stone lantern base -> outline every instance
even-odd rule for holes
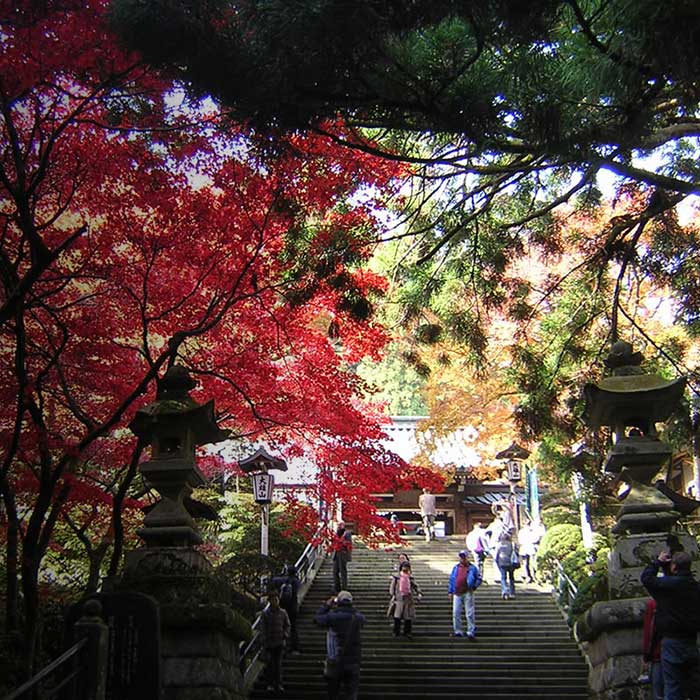
[[[644,598],[635,598],[598,602],[592,606],[581,621],[576,624],[575,635],[579,642],[584,642],[586,654],[590,665],[589,676],[589,685],[592,697],[596,700],[649,700],[648,686],[640,684],[639,677],[642,670],[642,623],[646,602]]]
[[[574,632],[577,640],[584,644],[590,667],[588,682],[594,700],[650,700],[649,685],[638,680],[643,669],[642,658],[642,637],[644,613],[649,596],[640,581],[640,574],[647,564],[652,561],[665,546],[666,532],[642,534],[628,534],[618,538],[610,555],[608,568],[610,600],[595,603],[575,626]],[[688,535],[677,534],[679,541],[697,564],[700,560],[700,552],[694,539]]]
[[[147,547],[127,553],[124,574],[118,584],[119,591],[135,591],[149,595],[157,601],[160,613],[160,650],[162,689],[160,700],[241,700],[246,697],[239,665],[239,644],[251,638],[251,627],[247,620],[232,608],[222,593],[221,583],[215,579],[212,567],[206,557],[190,547]]]

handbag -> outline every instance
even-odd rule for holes
[[[387,617],[393,617],[396,607],[396,602],[393,596],[389,603],[386,614]]]
[[[520,567],[520,558],[515,548],[514,547],[511,554],[511,558],[510,560],[512,568],[515,569]]]

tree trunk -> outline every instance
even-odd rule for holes
[[[131,460],[125,476],[113,500],[112,509],[112,522],[114,537],[112,555],[107,573],[109,577],[117,575],[121,564],[124,539],[124,531],[122,517],[122,505],[129,488],[135,476],[141,454],[144,448],[144,443],[139,440],[132,454]]]
[[[2,504],[4,508],[4,518],[0,515],[0,524],[6,517],[7,525],[6,556],[5,589],[5,632],[14,632],[18,630],[19,582],[18,572],[19,552],[19,525],[14,495],[10,490],[6,479],[1,479],[0,484],[2,491]]]
[[[17,525],[13,520],[9,520],[7,532],[6,553],[6,581],[5,628],[8,633],[17,631],[18,627],[18,608],[19,592],[18,569],[18,549],[19,531]]]
[[[106,542],[91,551],[88,551],[89,569],[88,580],[86,586],[86,594],[97,593],[100,582],[101,567],[105,557],[108,547]]]
[[[21,584],[23,593],[25,668],[30,677],[33,673],[38,649],[40,614],[40,607],[38,578],[42,560],[54,529],[61,508],[71,487],[66,483],[56,495],[53,504],[50,497],[52,491],[51,480],[46,478],[42,480],[33,511],[30,517],[22,539],[21,574]]]
[[[27,552],[23,549],[21,581],[22,585],[24,622],[23,628],[24,656],[24,672],[27,678],[31,677],[34,671],[37,647],[39,624],[38,568],[35,563],[35,557],[31,551]]]

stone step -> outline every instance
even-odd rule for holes
[[[476,594],[477,642],[452,637],[451,599],[447,593],[449,574],[463,545],[462,538],[447,539],[436,542],[412,541],[408,549],[415,577],[424,592],[423,600],[418,604],[412,639],[392,637],[392,620],[386,617],[390,577],[397,560],[397,551],[370,550],[358,543],[349,567],[349,584],[356,606],[367,618],[362,634],[363,658],[359,698],[411,700],[428,697],[442,699],[462,697],[462,688],[470,697],[491,699],[554,698],[561,700],[582,700],[588,698],[587,667],[552,597],[543,587],[516,580],[516,599],[501,601],[499,576],[491,560],[486,561],[485,582]],[[286,697],[290,700],[313,700],[326,697],[326,686],[321,674],[325,648],[325,631],[313,624],[313,614],[330,595],[333,587],[332,565],[325,562],[300,610],[299,631],[304,654],[286,657],[284,664]],[[250,697],[256,698],[270,697],[260,680]]]
[[[391,698],[414,700],[441,698],[452,700],[463,697],[477,698],[486,700],[492,698],[514,700],[522,698],[555,698],[563,700],[588,700],[589,694],[584,684],[583,689],[577,690],[568,682],[545,686],[539,682],[530,684],[515,680],[509,685],[496,686],[490,680],[483,683],[470,677],[461,679],[456,686],[446,685],[438,685],[428,679],[422,679],[420,683],[415,683],[410,686],[404,683],[398,683],[385,675],[383,681],[376,681],[366,677],[363,672],[361,676],[359,696],[360,700]],[[320,676],[320,665],[315,680],[305,678],[297,680],[288,674],[284,680],[285,691],[283,697],[289,700],[293,698],[305,699],[328,698],[325,683]],[[271,697],[262,686],[250,697],[255,698]]]
[[[531,662],[515,661],[506,656],[500,657],[491,656],[487,659],[471,655],[457,655],[453,662],[438,662],[432,659],[394,654],[391,662],[402,669],[402,677],[407,680],[412,677],[423,678],[432,677],[444,683],[461,682],[462,675],[478,669],[481,680],[488,678],[497,678],[499,683],[509,681],[515,676],[521,679],[535,679],[548,685],[559,683],[562,679],[548,674],[555,670],[566,671],[568,677],[577,676],[585,681],[587,674],[586,669],[579,664],[570,664],[568,668],[560,662],[540,663],[535,665]],[[317,672],[321,665],[321,659],[311,657],[311,649],[307,652],[294,660],[287,658],[285,666],[289,672]],[[362,673],[364,677],[386,675],[386,656],[363,656]],[[503,677],[504,664],[507,664],[510,677]],[[302,660],[305,655],[310,657]]]

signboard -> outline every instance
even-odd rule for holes
[[[507,474],[508,480],[512,482],[516,482],[520,481],[521,477],[521,463],[511,458],[506,464],[507,470]]]
[[[274,484],[274,480],[273,475],[266,472],[253,474],[253,493],[255,502],[263,504],[271,503],[272,499],[272,492]]]

